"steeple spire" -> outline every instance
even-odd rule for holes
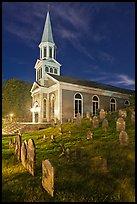
[[[46,20],[43,33],[41,42],[49,42],[54,43],[53,38],[51,24],[49,12],[48,10]]]

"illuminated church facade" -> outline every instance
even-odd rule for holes
[[[129,98],[132,93],[132,91],[100,83],[92,81],[78,79],[69,76],[61,75],[61,65],[56,59],[56,45],[53,39],[52,29],[51,25],[50,16],[49,12],[47,12],[46,20],[42,37],[41,42],[39,45],[40,51],[40,59],[37,59],[35,66],[36,74],[36,79],[31,88],[32,104],[31,113],[32,111],[32,123],[42,123],[49,122],[53,120],[58,119],[61,123],[65,122],[69,119],[74,119],[79,112],[83,118],[88,111],[91,116],[96,115],[100,109],[104,109],[106,111],[114,111],[122,108],[130,104]]]

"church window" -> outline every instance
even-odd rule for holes
[[[125,103],[125,107],[128,107],[130,105],[130,101],[128,100],[126,100]]]
[[[57,73],[57,69],[55,67],[54,72],[56,75]]]
[[[44,59],[47,55],[47,49],[48,48],[44,47]]]
[[[93,115],[97,115],[99,107],[99,100],[98,96],[93,96],[92,99],[92,113]]]
[[[44,99],[43,102],[43,117],[46,118],[46,99]]]
[[[74,100],[74,115],[76,118],[77,114],[77,113],[81,113],[79,114],[82,115],[82,102],[83,104],[82,95],[78,93],[76,95],[75,93]]]
[[[52,58],[52,47],[49,47],[49,57]]]
[[[110,101],[110,111],[112,112],[116,110],[116,101],[113,97]]]
[[[50,67],[50,73],[53,73],[53,69],[54,68]]]
[[[45,72],[49,72],[49,69],[46,65],[45,68]]]

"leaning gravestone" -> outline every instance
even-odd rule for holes
[[[25,142],[24,142],[21,147],[21,161],[23,166],[26,167],[27,161],[27,148]]]
[[[77,113],[76,121],[76,125],[77,127],[81,127],[82,121],[80,113]]]
[[[135,112],[134,110],[131,114],[131,122],[134,126],[135,122]]]
[[[101,108],[100,113],[100,119],[104,119],[106,117],[106,113],[103,108],[102,110]]]
[[[125,122],[123,118],[121,117],[117,119],[116,123],[116,127],[117,131],[120,131],[125,130]]]
[[[27,150],[27,168],[31,175],[32,174],[34,177],[34,171],[35,157],[35,144],[33,139],[29,139],[28,141]]]
[[[21,160],[21,150],[22,140],[22,136],[20,135],[19,134],[17,138],[18,148],[18,160],[22,161]]]
[[[108,125],[108,121],[105,117],[105,119],[103,119],[102,125],[102,129],[105,131],[107,131]]]
[[[127,133],[125,131],[121,131],[119,135],[120,146],[121,145],[128,145],[129,141],[129,139]]]
[[[53,197],[54,191],[54,169],[49,160],[43,160],[42,163],[42,185],[45,190]]]
[[[98,128],[99,124],[99,121],[97,116],[94,116],[92,121],[93,123],[93,128]]]

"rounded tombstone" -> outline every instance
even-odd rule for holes
[[[93,128],[98,128],[99,124],[99,121],[97,116],[94,116],[92,121],[93,123]]]
[[[129,138],[127,133],[125,132],[127,131],[121,131],[119,135],[120,146],[121,145],[128,145],[129,141]]]
[[[121,117],[117,119],[116,124],[116,130],[119,131],[125,130],[125,122],[123,118]]]

